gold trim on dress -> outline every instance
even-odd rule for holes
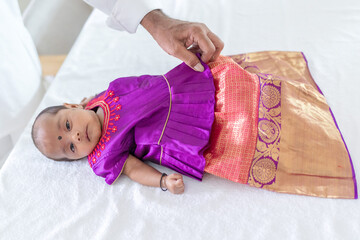
[[[161,146],[161,151],[160,160],[159,164],[162,165],[161,162],[162,162],[163,150],[163,146]]]
[[[170,102],[169,109],[166,121],[163,128],[161,135],[158,142],[158,145],[160,145],[160,142],[163,136],[166,126],[168,122],[171,110],[172,102],[172,97],[170,85],[166,77],[164,76],[166,75],[162,75],[166,81],[167,84],[169,89],[170,98]]]
[[[123,171],[126,163],[129,158],[130,154],[129,155],[127,159],[126,159],[124,163],[120,173],[119,173],[117,177],[110,185],[111,185],[115,182],[116,182],[118,178],[119,178]]]

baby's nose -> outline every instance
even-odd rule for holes
[[[80,132],[79,131],[75,131],[73,135],[73,141],[76,142],[80,142],[81,140]]]

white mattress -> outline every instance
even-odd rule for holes
[[[32,144],[29,124],[0,172],[0,239],[7,239],[306,239],[360,239],[360,200],[337,200],[275,193],[235,183],[206,174],[202,182],[185,177],[186,189],[184,195],[175,195],[135,183],[123,175],[113,186],[108,186],[102,178],[95,176],[86,160],[71,163],[55,162],[42,157]],[[333,1],[325,0],[268,1],[264,0],[253,1],[183,0],[179,1],[167,1],[164,10],[167,14],[181,19],[204,22],[225,42],[224,55],[267,50],[280,50],[303,51],[308,60],[311,73],[328,100],[351,154],[356,174],[359,175],[360,163],[359,93],[360,81],[360,0]],[[91,16],[54,82],[45,96],[38,111],[47,106],[64,102],[78,102],[84,97],[105,89],[111,80],[122,76],[164,73],[181,62],[165,54],[141,27],[135,36],[106,28],[105,23],[106,16],[96,10]],[[162,172],[173,172],[160,166],[154,166]]]

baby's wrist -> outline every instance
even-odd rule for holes
[[[167,174],[165,173],[163,173],[160,180],[160,187],[163,191],[167,191],[168,188],[167,187],[166,181],[167,177]]]
[[[168,178],[167,174],[164,178],[164,185],[163,186],[167,189],[168,189],[167,184],[167,176]]]

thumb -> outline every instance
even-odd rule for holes
[[[182,179],[177,179],[175,183],[176,186],[178,187],[182,186],[183,182]]]
[[[203,72],[204,70],[204,68],[197,56],[192,52],[187,49],[183,46],[182,46],[179,51],[175,54],[173,55],[183,61],[187,65],[194,70],[199,72]]]

